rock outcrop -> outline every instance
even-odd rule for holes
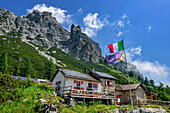
[[[127,69],[126,62],[121,61],[115,64],[113,64],[113,68],[122,72],[125,73],[127,72]],[[128,70],[129,72],[132,71],[134,76],[139,76],[143,77],[139,70],[138,70],[136,66],[130,63],[128,63]]]
[[[3,34],[15,32],[20,32],[22,36],[22,38],[25,38],[30,42],[34,44],[39,46],[54,47],[58,48],[67,53],[68,53],[73,56],[80,60],[86,61],[97,62],[102,62],[104,58],[102,57],[102,53],[98,43],[97,43],[91,39],[85,34],[82,32],[80,26],[76,26],[72,25],[71,27],[71,31],[70,32],[63,28],[60,24],[56,19],[56,18],[52,17],[52,13],[48,12],[40,12],[36,10],[35,10],[31,13],[30,13],[26,16],[21,17],[16,15],[13,13],[5,9],[0,9],[0,34]]]

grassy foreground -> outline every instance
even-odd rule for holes
[[[51,103],[57,105],[58,110],[62,113],[96,113],[101,112],[101,113],[109,110],[112,111],[117,108],[119,108],[119,106],[113,105],[107,105],[96,102],[93,106],[92,103],[91,103],[83,105],[83,104],[76,101],[76,103],[75,107],[71,108],[65,103],[63,99],[57,96],[54,96],[52,87],[47,85],[41,85],[29,80],[27,81],[16,80],[9,75],[4,75],[0,74],[0,113],[34,113],[41,112],[43,108],[41,102],[39,102],[39,99],[44,99],[47,103]],[[136,106],[133,108],[142,107],[161,108],[160,106],[152,105],[150,106]],[[125,105],[127,106],[122,106],[121,109],[131,109],[131,106],[129,105]],[[170,107],[164,107],[167,111],[170,109]]]

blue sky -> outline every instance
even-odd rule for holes
[[[69,30],[69,28],[72,23],[81,26],[83,32],[87,33],[88,36],[94,40],[99,43],[102,50],[103,56],[110,53],[109,52],[107,45],[124,39],[126,48],[128,61],[136,65],[139,70],[146,76],[150,79],[154,79],[157,83],[160,81],[170,85],[170,62],[169,58],[170,54],[170,37],[169,39],[170,33],[169,31],[170,27],[170,0],[106,0],[108,1],[100,0],[0,0],[0,8],[4,8],[9,10],[13,12],[18,15],[25,15],[33,9],[37,9],[41,11],[51,11],[63,27]]]

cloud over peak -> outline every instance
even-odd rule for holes
[[[87,34],[88,36],[93,37],[91,36],[96,36],[97,35],[97,31],[103,28],[104,26],[108,24],[108,20],[107,19],[109,16],[108,15],[103,17],[99,17],[99,14],[97,13],[91,14],[93,13],[88,13],[83,19],[83,20],[85,27],[83,30],[83,32]]]
[[[142,54],[141,55],[142,48],[141,46],[137,46],[139,47],[127,49],[127,55],[126,53],[127,59],[127,61],[135,65],[136,67],[137,65],[137,67],[143,75],[150,79],[153,79],[156,83],[158,86],[159,82],[159,81],[164,83],[170,85],[170,82],[168,81],[170,78],[170,70],[169,72],[170,68],[165,65],[160,64],[158,61],[153,62],[141,59],[134,59],[134,56],[137,55],[141,56]]]
[[[98,13],[93,14],[91,13],[87,14],[86,16],[83,20],[84,24],[89,27],[92,28],[97,29],[101,29],[103,27],[106,22],[107,24],[107,20],[100,20],[100,18],[98,18]]]
[[[67,13],[67,10],[63,10],[63,9],[51,6],[49,6],[49,7],[44,4],[39,4],[35,5],[32,9],[28,9],[27,12],[30,13],[34,10],[39,10],[40,12],[47,11],[52,13],[52,16],[56,18],[58,22],[62,24],[62,23],[67,22],[65,23],[70,23],[73,21],[71,19],[72,15],[67,14],[69,15],[65,14]]]

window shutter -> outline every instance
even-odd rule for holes
[[[61,86],[61,81],[59,81],[58,84],[59,84],[58,89],[59,91],[61,88],[60,84]]]
[[[79,89],[84,90],[83,85],[83,81],[81,81],[81,88]]]
[[[112,81],[110,81],[110,87],[112,87]]]
[[[75,81],[74,79],[74,83],[77,83],[76,79]]]
[[[108,86],[107,81],[106,79],[105,83],[106,81],[106,86]]]
[[[77,86],[76,84],[77,82],[75,79],[74,82],[74,89],[77,89],[76,85]]]
[[[57,91],[57,87],[55,87],[55,91]]]

